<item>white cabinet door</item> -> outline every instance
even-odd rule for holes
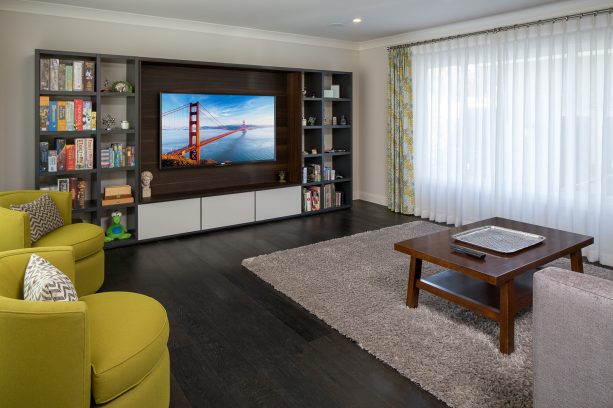
[[[138,205],[138,240],[167,236],[197,231],[201,229],[201,199],[199,198],[189,199],[148,204]]]
[[[241,193],[217,196],[202,197],[202,228],[203,230],[252,222],[255,221],[255,192]]]
[[[280,188],[258,191],[256,191],[256,221],[289,216],[293,215],[297,215],[301,213],[301,186],[293,186],[295,187]]]

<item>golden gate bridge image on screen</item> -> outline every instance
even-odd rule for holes
[[[162,159],[171,159],[180,160],[187,153],[189,153],[189,159],[199,163],[201,162],[201,148],[225,137],[238,132],[246,133],[249,129],[243,120],[241,126],[232,130],[222,123],[199,102],[194,103],[189,103],[162,113],[162,118],[168,118],[172,115],[181,117],[185,115],[185,110],[189,108],[188,121],[188,136],[189,144],[162,154]],[[201,115],[211,118],[225,132],[201,141],[200,128],[200,121]]]

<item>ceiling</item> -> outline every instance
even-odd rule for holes
[[[504,13],[541,5],[558,2],[554,0],[339,0],[312,0],[308,1],[284,0],[107,0],[47,0],[46,2],[115,11],[212,23],[350,41],[360,42],[426,28]],[[359,24],[351,23],[354,17],[360,17],[363,21]]]

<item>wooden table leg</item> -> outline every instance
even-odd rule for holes
[[[500,353],[509,354],[514,351],[514,328],[515,306],[515,289],[514,280],[510,280],[500,287],[500,318],[499,322],[500,330],[499,338],[500,344]]]
[[[582,256],[581,250],[579,250],[574,252],[570,254],[571,264],[571,270],[579,273],[583,273],[583,269]]]
[[[416,308],[418,305],[419,290],[416,286],[416,282],[421,278],[421,274],[422,260],[415,257],[416,256],[411,256],[409,270],[407,292],[407,296],[406,305],[411,308]]]

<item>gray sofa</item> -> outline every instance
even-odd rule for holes
[[[613,407],[613,282],[595,277],[556,268],[547,268],[534,274],[533,338],[534,342],[533,356],[534,362],[534,404],[535,408],[564,407]]]

